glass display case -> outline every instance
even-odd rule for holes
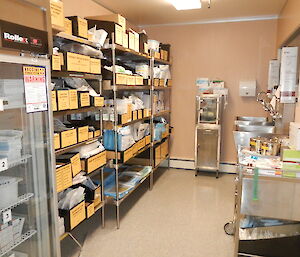
[[[57,215],[57,204],[55,191],[54,164],[54,154],[52,150],[52,113],[47,110],[49,101],[48,90],[50,70],[49,60],[44,58],[21,57],[17,56],[0,54],[0,195],[0,256],[60,257],[56,224]]]

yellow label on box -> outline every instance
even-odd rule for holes
[[[51,95],[52,105],[52,111],[57,111],[57,102],[56,91],[51,91]]]
[[[60,192],[72,186],[72,177],[71,164],[66,164],[68,165],[65,165],[56,169],[56,184],[57,192]]]
[[[82,168],[81,167],[80,155],[79,153],[75,155],[71,158],[70,158],[72,170],[72,173],[73,177],[77,175],[77,174],[81,172]]]
[[[78,130],[78,141],[79,143],[84,141],[88,140],[89,126],[82,126],[84,127],[79,127]]]
[[[127,85],[135,85],[136,81],[135,83],[135,76],[131,75],[128,75],[127,80]]]
[[[87,214],[87,218],[90,218],[93,214],[94,216],[95,210],[95,208],[94,203],[91,203],[86,205]]]
[[[72,21],[67,18],[64,18],[64,25],[65,31],[63,31],[67,34],[72,35]]]
[[[125,74],[116,74],[116,84],[119,85],[127,85],[127,78],[130,77]]]
[[[94,106],[96,107],[100,107],[104,106],[104,97],[100,97],[96,96],[95,98],[94,96]]]
[[[90,70],[91,68],[90,72],[96,74],[101,74],[101,59],[91,58],[90,59]]]
[[[86,172],[89,173],[90,173],[102,166],[106,163],[106,151],[104,151],[102,152],[97,154],[89,158],[88,157],[87,164],[87,168]]]
[[[86,107],[90,106],[90,96],[89,92],[85,93],[80,93],[80,107]]]
[[[55,150],[60,149],[60,134],[56,133],[54,133],[54,148]]]
[[[64,27],[64,16],[63,3],[64,2],[60,1],[51,0],[50,2],[51,20],[52,25],[63,27]]]
[[[123,161],[126,162],[128,160],[133,157],[133,146],[131,147],[125,151],[124,152]]]
[[[69,52],[67,52],[67,69],[68,71],[83,72],[90,72],[90,57],[88,56],[83,55]]]
[[[144,84],[143,77],[141,76],[135,76],[135,84],[138,85],[143,85]]]
[[[73,89],[70,89],[69,92],[69,106],[70,104],[69,108],[72,110],[75,109],[78,109],[78,95],[77,90]]]
[[[131,32],[128,33],[129,37],[129,49],[135,50],[135,35]]]
[[[61,69],[61,60],[59,55],[52,55],[52,70],[56,71],[60,71]]]
[[[89,139],[92,139],[94,137],[94,133],[95,132],[91,131],[89,133]]]
[[[122,47],[123,41],[123,29],[120,25],[116,24],[115,25],[115,43],[121,45]]]
[[[94,133],[94,137],[99,137],[101,135],[101,131],[100,130],[96,130]]]
[[[87,39],[88,37],[88,24],[87,20],[79,17],[77,17],[78,23],[78,36],[82,37]]]
[[[72,209],[70,211],[70,227],[71,231],[73,229],[79,224],[86,218],[85,203],[85,201],[83,201]]]
[[[145,145],[147,145],[151,143],[151,136],[149,135],[145,137]]]
[[[69,101],[69,90],[57,90],[57,102],[58,102],[57,106],[59,111],[64,110],[68,110],[70,106]]]
[[[61,132],[61,146],[62,148],[73,145],[77,143],[77,133],[76,129],[72,129],[70,130],[69,130]]]
[[[123,35],[123,46],[124,48],[128,48],[129,47],[128,44],[128,34],[124,32]]]

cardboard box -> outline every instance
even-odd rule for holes
[[[128,33],[124,32],[123,35],[123,47],[125,48],[129,48],[129,38]]]
[[[89,136],[89,126],[85,126],[81,127],[78,127],[77,129],[78,143],[85,141],[87,141]]]
[[[156,59],[160,59],[161,58],[160,53],[161,52],[154,52],[154,56]]]
[[[118,124],[125,124],[131,121],[132,121],[132,112],[130,113],[122,114],[121,116],[119,113],[118,118]]]
[[[76,16],[70,16],[72,17],[67,17],[72,23],[72,27],[73,35],[87,39],[88,39],[88,24],[86,19]]]
[[[131,147],[133,148],[132,151],[133,157],[137,154],[139,150],[139,146],[138,143],[136,143]]]
[[[132,112],[132,120],[137,120],[138,118],[138,114],[137,110],[133,111]]]
[[[52,90],[51,93],[52,111],[57,111],[57,98],[56,91],[54,90]]]
[[[140,52],[139,41],[139,34],[137,33],[134,34],[135,38],[135,50],[136,52]]]
[[[91,68],[90,67],[90,58],[91,57],[80,54],[68,52],[64,53],[64,63],[67,71],[81,72],[86,73],[90,73]]]
[[[66,90],[62,89],[60,90],[56,90],[57,100],[57,110],[59,111],[66,110],[70,109],[69,90],[65,89]]]
[[[52,55],[51,58],[51,66],[53,71],[61,71],[61,59],[59,55]]]
[[[167,86],[170,87],[172,86],[172,79],[168,79],[167,82]]]
[[[61,192],[66,189],[72,186],[72,174],[71,165],[70,163],[68,164],[61,164],[63,165],[57,168],[56,169],[56,186],[57,192]]]
[[[151,115],[151,109],[144,109],[143,112],[143,117],[150,117]]]
[[[104,97],[98,96],[91,96],[91,105],[96,107],[100,107],[104,106]]]
[[[151,135],[149,135],[145,137],[145,145],[147,145],[151,143]]]
[[[63,131],[60,133],[61,141],[61,148],[64,148],[73,145],[77,144],[77,130],[75,129],[71,129],[69,130]]]
[[[63,3],[62,1],[52,0],[50,1],[50,5],[51,19],[52,26],[57,26],[63,28],[64,26],[64,16]]]
[[[97,26],[97,29],[104,29],[107,33],[108,31],[108,36],[110,39],[110,44],[112,41],[112,34],[114,34],[115,40],[114,38],[115,43],[122,46],[123,44],[123,31],[124,33],[122,26],[114,22],[108,21],[101,21],[93,19],[88,18],[88,27],[91,28],[95,26]]]
[[[134,50],[135,50],[135,34],[133,32],[129,31],[128,32],[128,43],[129,49]]]
[[[300,162],[300,151],[289,149],[283,149],[282,160],[285,161],[296,162]]]
[[[116,85],[128,85],[129,79],[130,76],[125,74],[116,74]]]
[[[96,170],[106,164],[106,159],[107,161],[106,155],[106,151],[103,151],[99,153],[86,159],[82,159],[81,161],[82,169],[88,174]]]
[[[127,75],[127,85],[133,86],[137,84],[134,83],[136,83],[135,76],[131,75]]]
[[[64,18],[64,26],[65,30],[64,32],[69,35],[72,35],[72,21],[67,18]]]
[[[169,44],[160,44],[160,47],[164,54],[164,56],[163,56],[164,58],[161,58],[167,61],[171,60],[170,59],[170,51],[171,45]]]
[[[108,21],[113,22],[118,24],[122,27],[123,31],[126,31],[126,19],[122,16],[119,14],[111,14],[109,15],[93,16],[86,17],[87,19],[103,21]]]
[[[78,91],[78,97],[79,103],[79,107],[89,107],[90,105],[90,95],[88,91]]]
[[[144,78],[142,76],[136,75],[135,76],[135,85],[142,85],[140,86],[144,85]]]
[[[155,155],[154,161],[154,165],[155,167],[159,165],[161,161],[161,145],[157,145],[156,147],[155,145],[154,152],[154,157]]]
[[[56,161],[60,163],[71,163],[72,177],[74,177],[79,173],[82,171],[81,165],[80,154],[78,153],[65,153],[67,154],[60,155],[56,157]]]
[[[89,188],[84,185],[80,184],[79,186],[84,187],[85,189],[85,201],[90,203],[94,203],[95,205],[93,206],[96,206],[95,202],[96,200],[96,203],[100,204],[101,202],[101,186],[99,186],[94,190],[93,190]]]
[[[127,161],[133,157],[134,157],[136,148],[134,145],[123,151],[119,151],[117,155],[118,160],[123,163]],[[115,159],[115,151],[107,151],[107,159]]]
[[[94,137],[94,131],[89,131],[89,139],[95,138]]]
[[[78,91],[75,89],[69,89],[69,109],[73,110],[78,109],[79,105],[78,107]]]
[[[93,201],[95,207],[99,206],[102,201],[103,201],[101,191],[102,190],[101,186],[99,187],[95,190],[94,200]]]
[[[95,137],[100,137],[101,135],[101,131],[100,130],[96,130],[94,133],[94,137],[97,138]]]
[[[90,73],[97,74],[101,74],[101,59],[94,58],[90,58]]]
[[[94,203],[86,203],[86,217],[89,218],[95,214],[95,208]]]
[[[72,230],[77,226],[83,221],[86,219],[86,214],[85,201],[83,201],[77,205],[70,210],[64,210],[60,209],[59,211],[59,215],[62,217],[64,217],[65,224],[65,228],[66,232],[70,232]]]
[[[160,87],[164,87],[165,81],[164,79],[159,79],[159,85]]]
[[[144,137],[144,138],[140,140],[137,142],[138,148],[138,150],[140,150],[144,147],[146,146],[146,137]]]
[[[58,133],[54,133],[54,149],[56,150],[61,148],[60,141],[60,134]]]
[[[141,53],[149,54],[148,53],[148,36],[147,34],[142,32],[143,33],[139,33],[139,49]]]
[[[137,110],[138,112],[138,119],[142,119],[143,117],[143,109]]]
[[[156,78],[154,78],[154,87],[159,87],[159,85],[160,79]]]
[[[169,147],[168,142],[169,142],[167,138],[165,141],[161,143],[161,161],[163,160],[168,156],[169,152]]]

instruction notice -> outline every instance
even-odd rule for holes
[[[46,73],[46,69],[45,67],[37,66],[23,66],[24,83],[25,91],[26,109],[27,113],[31,113],[35,112],[46,111],[48,110],[47,95]]]

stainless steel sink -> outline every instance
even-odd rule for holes
[[[257,125],[236,125],[236,131],[252,132],[269,133],[274,133],[275,131],[275,126],[271,126]]]
[[[244,121],[259,122],[267,122],[267,118],[265,117],[256,117],[242,116],[238,116],[237,115],[236,120]]]
[[[233,131],[236,148],[238,149],[243,146],[249,147],[250,143],[250,138],[259,136],[262,137],[270,137],[274,135],[275,129],[274,123],[272,122],[268,122],[267,118],[263,117],[251,117],[239,116],[235,122],[235,131]]]

